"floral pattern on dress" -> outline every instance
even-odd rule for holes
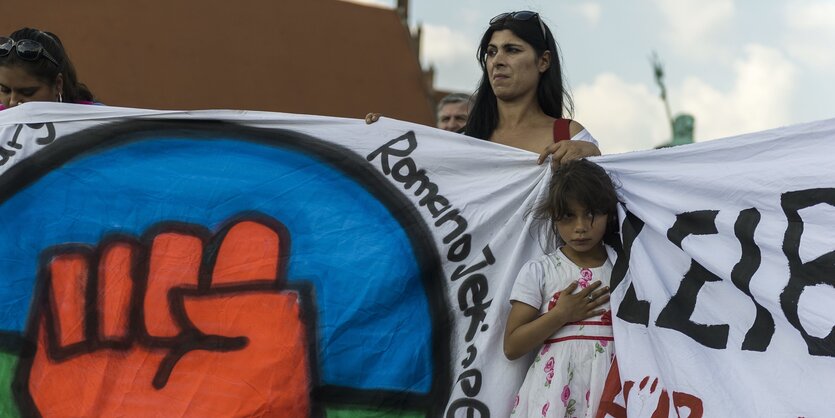
[[[574,368],[573,364],[569,363],[568,368],[568,379],[567,383],[564,387],[561,394],[561,399],[565,408],[565,417],[571,417],[576,410],[576,400],[571,397],[572,393],[570,387],[571,384],[574,378]]]
[[[591,418],[598,413],[595,398],[599,399],[601,389],[599,385],[604,382],[614,351],[614,345],[609,338],[600,339],[562,340],[562,336],[577,335],[587,335],[589,330],[596,332],[602,326],[608,326],[612,318],[612,311],[607,311],[597,319],[589,320],[587,324],[573,324],[569,334],[556,335],[549,337],[560,341],[541,345],[534,353],[535,361],[531,363],[522,385],[514,398],[509,399],[513,417],[538,418]],[[593,281],[600,280],[604,286],[609,284],[608,280],[611,273],[611,265],[585,270],[565,258],[564,254],[557,252],[547,260],[553,264],[545,266],[546,273],[552,271],[547,269],[556,266],[558,271],[540,282],[540,312],[544,313],[554,309],[560,296],[560,291],[573,282],[578,290],[589,287]],[[608,304],[601,309],[610,309]]]
[[[580,272],[580,279],[578,280],[578,284],[581,289],[585,289],[591,283],[593,278],[593,274],[591,270],[587,268],[582,268]]]
[[[567,406],[571,393],[570,389],[568,385],[565,385],[562,391],[561,398],[562,401],[565,406]]]
[[[554,376],[554,364],[555,362],[553,357],[551,357],[546,364],[543,371],[545,372],[545,387],[550,387],[552,380]]]
[[[612,325],[612,312],[611,310],[607,310],[601,317],[601,322],[605,325]]]
[[[555,306],[560,296],[560,292],[556,292],[549,301],[547,310],[549,311],[553,309]]]
[[[573,415],[576,411],[576,400],[574,399],[569,399],[568,404],[567,402],[565,416],[573,416]]]
[[[551,346],[551,344],[544,344],[542,348],[537,355],[534,361],[534,365],[541,361],[542,357],[543,356],[548,352]]]

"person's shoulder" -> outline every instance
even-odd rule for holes
[[[565,136],[567,132],[568,138],[573,138],[585,130],[584,126],[575,120],[567,118],[556,118],[558,119],[553,119],[553,123],[555,136]]]
[[[581,124],[575,120],[571,119],[570,121],[569,128],[569,133],[572,138],[584,130],[585,130],[585,127]]]
[[[592,135],[583,125],[578,122],[574,120],[570,120],[569,129],[569,136],[571,140],[574,140],[588,142],[594,145],[595,147],[599,147],[598,142]],[[599,149],[589,155],[583,155],[583,157],[588,156],[601,155]]]
[[[556,250],[548,254],[550,258],[550,262],[557,266],[561,266],[565,264],[573,264],[569,258],[563,253],[561,244]]]
[[[561,265],[563,261],[561,258],[559,250],[553,252],[541,255],[536,258],[534,258],[525,263],[525,267],[532,269],[543,271],[551,267],[557,267]]]

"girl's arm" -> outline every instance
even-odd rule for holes
[[[519,301],[512,301],[512,306],[507,322],[504,337],[504,354],[510,360],[514,360],[528,353],[541,346],[546,339],[566,324],[603,314],[604,310],[595,309],[607,302],[609,298],[607,286],[595,291],[602,284],[598,280],[576,294],[571,294],[577,287],[576,280],[560,292],[560,296],[554,308],[540,316],[538,309]]]
[[[547,338],[567,322],[552,310],[541,316],[538,309],[519,301],[511,301],[512,306],[507,322],[504,337],[504,354],[510,360],[514,360],[539,347]]]

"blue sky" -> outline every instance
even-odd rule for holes
[[[559,41],[563,63],[575,103],[575,117],[599,139],[604,152],[612,153],[649,148],[669,140],[670,134],[649,59],[655,50],[663,63],[673,113],[686,112],[696,116],[696,141],[720,138],[792,124],[835,117],[835,0],[633,0],[628,2],[613,0],[528,1],[504,0],[410,0],[410,25],[423,25],[422,63],[436,67],[436,87],[468,92],[478,83],[479,71],[475,58],[476,45],[490,18],[503,11],[538,10]],[[350,0],[379,7],[393,8],[397,0]]]

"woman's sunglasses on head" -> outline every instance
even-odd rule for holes
[[[42,56],[57,66],[59,66],[57,61],[39,42],[29,39],[24,39],[19,41],[6,37],[0,37],[0,57],[6,57],[14,50],[19,58],[28,61],[36,61]]]
[[[492,18],[489,22],[490,25],[492,25],[505,20],[508,19],[520,21],[527,21],[535,17],[539,24],[543,38],[547,42],[546,30],[544,25],[542,21],[537,12],[529,11],[517,11],[511,12],[502,13]]]

